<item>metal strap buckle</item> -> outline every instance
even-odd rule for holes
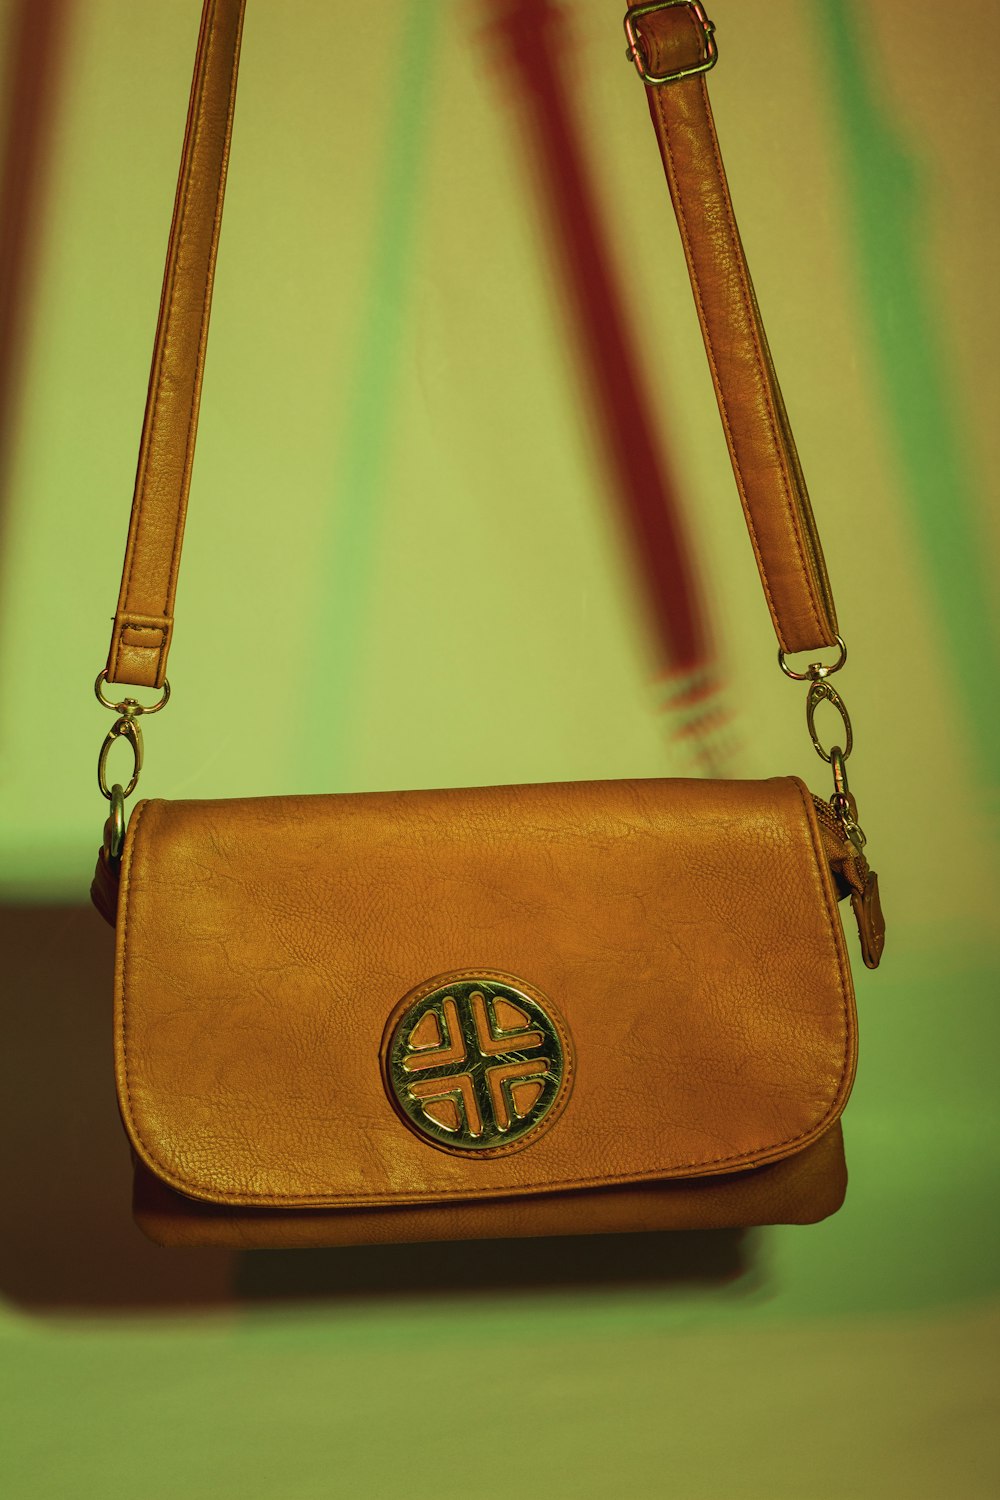
[[[718,49],[714,37],[715,27],[698,0],[653,0],[653,2],[631,8],[624,17],[624,27],[628,44],[626,55],[634,64],[643,82],[648,86],[660,86],[709,71],[718,60]],[[705,56],[699,63],[660,75],[651,74],[648,70],[648,62],[636,23],[649,14],[682,5],[691,12],[705,34]]]

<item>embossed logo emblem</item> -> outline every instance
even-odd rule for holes
[[[528,1144],[557,1118],[568,1098],[573,1073],[571,1043],[566,1027],[549,1001],[525,981],[498,972],[475,970],[437,977],[407,995],[390,1017],[382,1048],[383,1079],[390,1099],[409,1127],[440,1148],[472,1155],[499,1155]]]

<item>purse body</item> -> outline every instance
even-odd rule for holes
[[[135,1209],[140,1226],[160,1243],[284,1246],[808,1222],[838,1208],[846,1185],[839,1120],[855,1070],[855,1007],[833,883],[813,799],[793,777],[762,782],[647,780],[294,798],[140,804],[130,823],[121,876],[116,975],[116,1069],[120,1108],[137,1162]],[[466,1098],[490,1144],[469,1138],[459,1085],[473,1065],[507,1073],[503,1088]],[[417,1073],[394,1078],[386,1056],[401,1031]],[[487,1015],[480,1037],[454,1007],[470,1003]],[[520,1067],[525,1111],[519,1120],[507,1082]],[[533,1053],[560,1054],[532,1086]],[[536,1002],[559,1030],[542,1040]]]
[[[879,963],[885,928],[845,767],[854,739],[844,702],[827,680],[847,661],[818,533],[738,231],[703,76],[718,58],[713,25],[697,3],[628,1],[628,54],[641,76],[681,236],[733,470],[784,671],[809,685],[806,716],[816,750],[833,769],[834,797],[820,803],[794,777],[763,781],[645,780],[202,802],[142,801],[124,824],[142,764],[141,719],[167,703],[167,674],[234,109],[244,0],[204,0],[119,600],[97,697],[119,716],[101,748],[97,780],[111,808],[92,892],[99,911],[116,924],[115,1058],[119,1106],[135,1159],[135,1216],[161,1244],[296,1246],[813,1222],[839,1208],[847,1185],[840,1123],[857,1057],[854,997],[836,901],[850,895],[867,965]],[[690,618],[668,653],[688,731],[711,725],[711,652]],[[135,770],[127,786],[105,782],[108,750],[121,737],[133,746]],[[843,719],[843,747],[822,748],[813,717],[825,700]],[[103,696],[102,683],[159,690],[155,703]],[[834,647],[838,659],[793,670],[785,655]],[[680,543],[667,527],[659,541],[675,562]]]

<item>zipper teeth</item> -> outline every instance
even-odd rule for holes
[[[814,804],[821,827],[831,832],[837,840],[838,849],[843,851],[837,858],[838,865],[845,855],[853,860],[856,866],[862,873],[867,872],[869,866],[863,850],[859,850],[847,836],[842,823],[829,803],[816,794],[812,794]]]
[[[812,794],[819,822],[823,828],[834,835],[838,845],[854,855],[859,853],[848,836],[841,820],[833,809],[830,803],[816,794]]]
[[[820,820],[838,834],[841,839],[845,837],[842,824],[828,801],[816,794],[812,794],[815,807]]]

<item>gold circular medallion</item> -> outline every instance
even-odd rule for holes
[[[529,1144],[559,1116],[568,1098],[573,1075],[571,1042],[567,1029],[550,1002],[527,982],[495,971],[471,970],[430,979],[406,996],[389,1018],[382,1046],[383,1080],[391,1102],[408,1126],[436,1147],[465,1154],[496,1156]]]

